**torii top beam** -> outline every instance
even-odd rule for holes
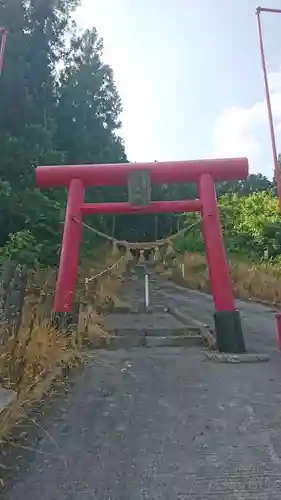
[[[151,180],[151,184],[194,182],[198,181],[201,175],[205,173],[210,173],[215,181],[245,180],[248,175],[248,160],[245,158],[231,158],[229,159],[212,159],[188,161],[155,162],[147,163],[98,164],[90,165],[39,166],[36,170],[36,181],[39,186],[47,188],[63,187],[68,186],[73,179],[80,179],[85,186],[119,186],[127,184],[128,176],[129,172],[140,169],[150,169]]]

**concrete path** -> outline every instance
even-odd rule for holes
[[[279,356],[277,349],[277,329],[275,317],[276,309],[252,302],[247,302],[240,300],[236,300],[236,304],[237,308],[240,312],[247,348],[253,350],[260,352],[266,352],[273,356]],[[180,311],[188,316],[213,327],[213,318],[214,306],[212,296],[193,290],[189,290],[172,282],[157,279],[156,288],[152,296],[157,294],[162,301],[166,300],[167,306],[175,307]]]
[[[20,450],[21,459],[14,463],[20,470],[1,498],[5,500],[73,500],[187,500],[223,499],[228,500],[276,500],[281,498],[281,360],[276,349],[274,321],[270,310],[258,305],[238,302],[242,312],[247,342],[261,351],[272,353],[271,362],[259,364],[223,364],[206,361],[202,348],[143,348],[98,352],[81,375],[74,376],[67,394],[61,395],[54,407],[40,423],[44,429],[34,445],[35,452]],[[151,283],[152,301],[159,306],[176,306],[191,313],[196,318],[207,323],[211,322],[212,302],[208,296],[184,290],[177,286],[152,277]],[[137,279],[126,284],[124,288],[124,299],[134,304],[143,297],[143,288],[140,274]]]

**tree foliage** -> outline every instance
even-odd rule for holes
[[[37,189],[35,181],[35,167],[41,164],[53,164],[95,162],[101,163],[126,161],[124,146],[117,133],[120,125],[121,102],[115,85],[111,68],[103,62],[103,44],[94,28],[79,35],[71,16],[79,1],[73,0],[1,0],[0,5],[1,24],[8,28],[9,32],[3,76],[0,81],[0,196],[1,210],[0,219],[1,227],[0,246],[14,249],[17,241],[20,249],[22,241],[29,242],[32,253],[36,245],[42,263],[56,263],[61,239],[66,193],[62,190],[45,191]],[[86,249],[93,246],[93,237],[86,234]]]
[[[256,259],[262,259],[266,255],[270,258],[275,258],[281,254],[281,230],[279,201],[272,189],[258,191],[245,195],[244,191],[225,194],[220,196],[218,200],[221,218],[222,229],[226,246],[229,253],[251,258]],[[185,224],[189,225],[198,220],[197,226],[180,238],[177,244],[180,250],[202,251],[204,248],[204,242],[202,237],[200,220],[199,216],[193,216],[187,215]]]

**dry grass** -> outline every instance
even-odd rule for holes
[[[260,263],[262,264],[233,261],[230,262],[230,272],[235,296],[244,299],[248,299],[259,300],[271,304],[276,304],[281,305],[281,268],[270,263]],[[211,291],[207,261],[203,255],[195,253],[186,253],[185,255],[177,259],[178,268],[174,276],[182,280],[180,268],[183,262],[185,272],[184,281],[189,287],[207,292]]]
[[[113,269],[109,276],[105,275],[91,282],[85,291],[85,277],[93,276],[117,261],[119,257],[113,256],[108,251],[104,256],[103,261],[93,266],[87,263],[79,271],[77,298],[81,303],[77,332],[72,335],[67,335],[52,326],[51,311],[55,286],[55,274],[53,270],[33,272],[30,278],[30,283],[27,290],[20,329],[7,332],[3,326],[0,332],[0,338],[7,339],[0,348],[0,378],[3,386],[16,392],[16,401],[6,410],[0,414],[0,444],[7,437],[11,429],[26,416],[26,410],[35,400],[40,401],[45,395],[53,380],[63,373],[64,367],[84,361],[79,349],[89,341],[107,339],[108,335],[104,328],[103,312],[118,300],[117,294],[125,269],[125,263],[122,259],[118,268]]]
[[[91,305],[82,306],[79,316],[77,331],[77,340],[76,344],[79,350],[84,346],[88,345],[92,345],[96,342],[104,341],[108,341],[109,337],[104,327],[104,318],[102,314],[97,313],[96,309]]]
[[[83,280],[87,277],[91,279],[88,285],[83,291],[84,295],[80,297],[81,301],[87,304],[87,303],[94,304],[96,311],[100,312],[103,311],[108,311],[114,307],[118,298],[118,290],[123,281],[123,276],[126,269],[126,263],[125,259],[117,256],[113,256],[109,254],[106,259],[102,268],[108,268],[115,265],[118,261],[118,265],[112,268],[109,273],[106,273],[96,279],[92,279],[95,276],[101,271],[100,267],[92,267],[88,270],[87,275],[83,274]]]
[[[0,338],[8,339],[0,347],[0,372],[1,382],[4,387],[15,391],[16,399],[8,408],[0,414],[0,436],[1,442],[5,440],[11,429],[24,418],[27,408],[36,400],[40,400],[43,394],[47,389],[56,374],[73,359],[74,353],[70,339],[52,326],[50,312],[53,292],[51,282],[53,282],[53,272],[49,273],[48,280],[44,281],[40,288],[39,281],[46,278],[45,273],[32,273],[32,282],[28,287],[22,315],[21,327],[10,329],[3,325],[0,334]]]
[[[242,262],[241,263],[233,262],[231,265],[231,275],[234,285],[234,291],[235,295],[241,298],[251,298],[256,299],[273,304],[281,305],[281,270],[280,268],[269,263],[267,263],[256,265],[248,265]]]

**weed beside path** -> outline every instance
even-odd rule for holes
[[[235,260],[231,259],[229,265],[230,273],[233,285],[234,294],[238,298],[246,300],[250,299],[259,300],[265,303],[281,306],[281,266],[270,263],[254,263]],[[207,261],[204,255],[197,253],[187,253],[176,258],[176,265],[172,273],[174,279],[178,280],[181,284],[185,284],[191,288],[207,292],[211,292],[211,288]],[[182,273],[182,264],[184,267],[184,277]]]

